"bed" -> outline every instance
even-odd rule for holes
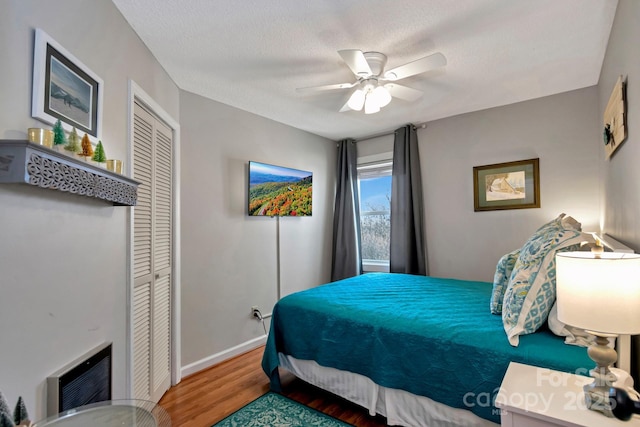
[[[275,306],[261,367],[270,378],[272,390],[280,391],[279,368],[284,368],[304,380],[363,406],[372,414],[378,413],[387,417],[388,425],[423,426],[494,426],[500,422],[500,415],[493,403],[510,361],[518,362],[568,372],[591,368],[593,364],[584,348],[565,344],[563,337],[556,336],[544,327],[534,333],[521,336],[518,347],[512,346],[507,339],[501,317],[490,313],[487,306],[492,294],[492,283],[389,273],[369,273],[285,296]]]

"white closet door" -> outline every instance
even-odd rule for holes
[[[153,375],[151,399],[158,402],[166,390],[170,387],[171,357],[171,307],[172,233],[172,133],[170,128],[156,119],[155,127],[154,150],[154,197],[153,242],[154,288],[153,329]]]
[[[141,183],[138,188],[138,201],[134,210],[133,265],[134,286],[133,293],[133,386],[134,398],[158,402],[170,385],[171,315],[172,219],[172,130],[135,102],[134,111],[133,166],[133,178]]]

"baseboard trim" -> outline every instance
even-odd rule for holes
[[[189,375],[193,374],[227,360],[231,358],[254,349],[266,343],[267,335],[262,335],[262,336],[243,343],[218,353],[214,354],[195,362],[182,367],[181,370],[181,377],[184,378]]]

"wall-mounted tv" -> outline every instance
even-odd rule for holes
[[[248,215],[253,216],[312,216],[312,172],[250,161],[249,166],[249,180]]]

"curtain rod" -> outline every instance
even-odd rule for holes
[[[387,132],[373,135],[358,139],[355,140],[356,143],[359,142],[384,136],[392,135],[395,134],[395,130],[391,132]],[[427,125],[426,121],[423,123],[417,125],[413,125],[416,129],[420,128],[421,129],[425,129]]]

